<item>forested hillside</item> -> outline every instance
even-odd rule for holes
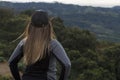
[[[115,43],[99,40],[96,38],[96,34],[88,30],[84,30],[79,27],[66,26],[65,27],[64,22],[61,18],[57,17],[52,20],[53,27],[55,31],[57,38],[61,43],[65,49],[66,52],[70,59],[72,64],[71,71],[70,75],[68,80],[120,80],[120,45],[119,43]],[[27,10],[17,14],[11,9],[5,8],[0,8],[0,60],[1,64],[0,65],[7,63],[7,61],[13,51],[21,39],[20,39],[15,42],[11,42],[14,40],[20,35],[21,35],[25,28],[30,18],[31,11]],[[0,80],[13,80],[13,79],[10,75],[0,74]],[[22,60],[18,65],[19,69],[21,72],[24,71],[24,66],[22,62]],[[1,70],[1,67],[0,70],[1,71],[5,70],[9,70],[4,67],[5,68]],[[60,67],[61,66],[57,66],[58,70],[59,71]],[[61,72],[58,72],[57,73],[58,77],[60,73]]]
[[[100,39],[107,40],[111,41],[118,42],[120,41],[120,31],[119,33],[120,27],[120,7],[118,6],[111,8],[105,8],[95,7],[85,6],[81,6],[69,4],[55,3],[41,3],[43,2],[37,3],[32,2],[30,3],[16,3],[4,2],[0,2],[0,6],[3,7],[7,7],[12,8],[15,12],[16,13],[20,13],[22,11],[30,9],[30,10],[43,9],[49,12],[49,14],[56,16],[58,16],[64,20],[64,24],[69,27],[71,27],[76,26],[81,28],[82,29],[86,29],[96,33],[97,38]]]

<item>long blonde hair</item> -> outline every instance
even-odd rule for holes
[[[27,65],[32,64],[39,60],[40,60],[45,57],[46,53],[47,50],[49,52],[50,39],[51,40],[55,38],[56,38],[54,33],[52,25],[49,19],[49,23],[46,25],[41,25],[41,27],[35,27],[35,26],[31,24],[31,22],[28,24],[23,34],[24,35],[25,43],[23,48],[24,54],[24,61]]]

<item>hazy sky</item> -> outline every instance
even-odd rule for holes
[[[116,5],[120,6],[120,0],[0,0],[1,1],[6,1],[19,2],[59,2],[69,4],[73,4],[84,5],[82,6],[86,5],[91,6],[95,6],[108,7],[116,6]]]

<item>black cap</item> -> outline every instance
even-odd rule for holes
[[[42,10],[36,10],[33,14],[31,18],[31,24],[35,27],[43,27],[43,25],[48,25],[49,23],[48,13],[46,11]]]

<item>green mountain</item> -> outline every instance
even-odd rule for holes
[[[32,9],[43,9],[49,12],[50,15],[58,16],[63,19],[65,25],[71,27],[77,26],[83,29],[87,29],[97,34],[98,39],[102,39],[116,42],[120,42],[120,30],[119,32],[120,28],[120,7],[118,6],[111,8],[92,7],[90,6],[81,6],[70,4],[55,3],[42,3],[44,2],[37,3],[33,2],[29,3],[18,3],[4,2],[0,2],[0,7],[8,7],[14,9],[14,11],[18,13],[25,10]]]

